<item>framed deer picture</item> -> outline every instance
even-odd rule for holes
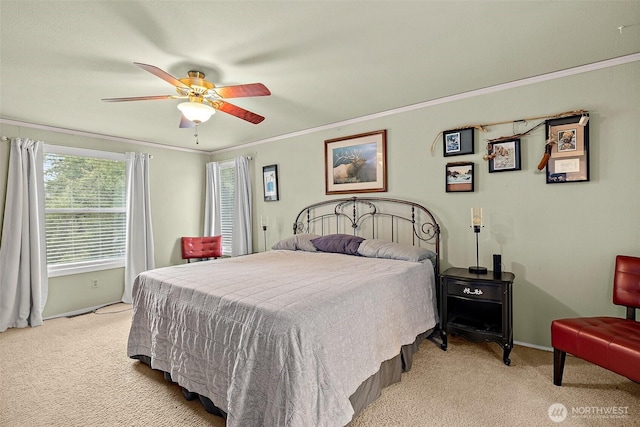
[[[386,165],[386,130],[381,130],[350,136],[325,140],[325,172],[326,194],[338,194],[372,192],[387,192]]]

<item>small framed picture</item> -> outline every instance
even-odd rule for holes
[[[263,179],[264,201],[275,201],[279,200],[278,182],[277,173],[277,165],[263,166]]]
[[[443,132],[443,153],[444,157],[467,154],[474,154],[474,128],[465,128],[467,129],[451,130]]]
[[[546,167],[547,184],[590,181],[589,168],[589,126],[588,121],[581,125],[582,114],[563,118],[546,120],[546,133],[547,141],[551,141],[551,152]]]
[[[520,139],[513,139],[513,140],[494,142],[490,142],[487,147],[489,163],[489,173],[498,172],[521,170],[521,160]]]
[[[448,163],[446,166],[446,192],[474,192],[474,162],[457,162],[455,163]]]

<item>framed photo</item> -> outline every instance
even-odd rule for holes
[[[474,162],[457,162],[455,163],[448,163],[446,166],[446,192],[474,192]]]
[[[444,157],[467,154],[474,154],[474,138],[475,128],[465,128],[467,129],[452,130],[443,132],[443,153]]]
[[[325,141],[325,172],[326,194],[337,194],[371,192],[387,192],[386,165],[386,129],[373,132],[338,138]]]
[[[513,140],[494,142],[490,142],[487,147],[489,162],[489,173],[498,172],[521,170],[521,160],[520,139],[513,139]]]
[[[583,125],[579,124],[582,114],[568,117],[546,120],[546,138],[552,140],[550,157],[546,167],[547,184],[589,181],[589,126],[588,121]]]
[[[263,181],[264,201],[275,201],[279,200],[278,182],[277,173],[277,165],[263,166]]]

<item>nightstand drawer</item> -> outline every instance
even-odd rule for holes
[[[501,287],[492,285],[475,282],[476,283],[449,279],[447,281],[447,292],[449,296],[458,296],[467,298],[480,300],[502,302],[502,296]]]

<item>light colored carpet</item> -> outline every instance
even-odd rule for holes
[[[471,343],[453,336],[445,353],[429,340],[422,343],[411,371],[402,375],[402,381],[384,390],[382,397],[368,407],[348,427],[381,426],[612,426],[640,425],[640,385],[620,376],[572,357],[567,358],[563,387],[552,385],[552,353],[517,345],[511,354],[512,366],[502,364],[502,350],[494,343]],[[12,427],[51,426],[224,426],[224,419],[208,414],[197,401],[186,401],[177,385],[166,383],[162,374],[126,357],[126,342],[131,316],[130,305],[117,304],[87,315],[48,320],[41,327],[8,330],[0,334],[0,426]],[[553,422],[548,415],[549,407],[557,402],[567,407],[568,417],[561,423]],[[623,416],[616,418],[602,414],[612,408]]]

